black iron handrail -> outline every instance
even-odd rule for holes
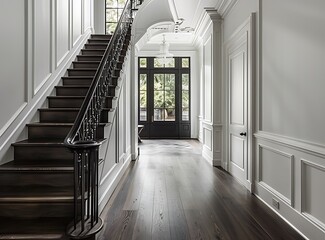
[[[71,150],[74,154],[74,222],[67,228],[67,233],[72,239],[84,238],[95,235],[102,228],[103,222],[99,217],[98,202],[98,150],[100,145],[100,141],[97,137],[97,128],[101,121],[101,113],[104,108],[106,98],[108,95],[109,87],[114,84],[113,79],[116,78],[115,73],[119,68],[119,64],[125,50],[125,46],[130,39],[130,29],[132,22],[132,10],[136,1],[134,0],[128,0],[125,6],[115,31],[106,49],[96,73],[79,111],[73,126],[64,141],[65,146]]]

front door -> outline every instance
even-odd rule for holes
[[[174,70],[166,70],[162,71],[156,70],[151,72],[151,76],[149,76],[150,81],[149,84],[149,89],[151,89],[149,96],[149,106],[148,113],[150,117],[149,130],[151,138],[178,138],[179,134],[178,118],[179,108],[177,105],[178,99],[176,99],[178,92],[178,88],[176,88],[176,84],[178,84],[178,73]]]
[[[189,58],[173,58],[173,61],[167,65],[159,64],[155,58],[139,58],[139,124],[145,126],[139,135],[143,138],[190,138],[190,77]]]

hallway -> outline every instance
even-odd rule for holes
[[[140,147],[140,155],[138,160],[132,163],[102,213],[101,217],[105,221],[104,228],[98,236],[98,240],[111,239],[201,239],[303,239],[300,235],[242,186],[227,173],[219,168],[212,168],[201,156],[200,145],[198,141],[190,140],[144,140]]]

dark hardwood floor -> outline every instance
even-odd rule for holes
[[[144,140],[140,147],[141,154],[138,161],[132,163],[103,212],[102,217],[105,222],[104,228],[97,237],[101,240],[116,239],[138,239],[142,240],[149,239],[173,239],[177,240],[186,239],[277,239],[294,240],[303,239],[299,234],[254,196],[252,195],[230,175],[221,169],[212,167],[201,157],[200,144],[193,140]]]

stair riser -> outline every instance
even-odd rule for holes
[[[46,126],[47,127],[33,126],[34,127],[29,126],[28,129],[28,135],[29,139],[35,139],[50,138],[61,139],[63,140],[67,135],[71,128],[71,126],[62,126],[58,127]],[[99,125],[97,133],[97,138],[99,139],[103,139],[104,137],[104,127]]]
[[[50,138],[61,139],[63,140],[67,135],[71,128],[71,126],[63,126],[57,127],[45,126],[47,127],[39,126],[29,126],[28,129],[28,138],[31,139],[43,139]]]
[[[86,88],[56,88],[56,95],[59,96],[85,96],[87,93],[89,89],[90,88],[84,87]]]
[[[86,46],[85,44],[85,49],[94,49],[105,50],[107,47],[107,45],[92,44],[87,44]]]
[[[103,56],[90,56],[84,55],[81,55],[77,56],[78,61],[101,61],[102,57]]]
[[[88,56],[95,55],[95,56],[99,55],[103,55],[105,51],[106,50],[89,50],[83,49],[82,50],[81,49],[82,55]]]
[[[91,39],[96,40],[94,39],[98,39],[102,40],[102,39],[106,40],[110,40],[112,36],[110,35],[91,35]]]
[[[18,187],[16,186],[22,187],[26,186],[27,187],[39,186],[58,187],[73,187],[74,181],[74,176],[73,172],[65,173],[60,173],[42,172],[44,173],[32,172],[27,173],[19,172],[1,172],[0,177],[0,187],[3,186]]]
[[[93,79],[63,79],[63,85],[81,85],[90,86],[91,83]]]
[[[68,75],[71,76],[89,76],[93,77],[95,75],[96,71],[97,70],[88,70],[72,69],[68,69]]]
[[[41,111],[40,114],[40,122],[49,123],[73,123],[75,120],[78,113],[78,111]],[[106,123],[108,122],[107,111],[103,111],[102,118],[101,116],[101,121],[102,123]]]
[[[72,163],[73,157],[73,153],[68,150],[67,148],[62,145],[62,146],[30,146],[15,146],[14,149],[14,153],[15,161],[25,161],[42,160],[46,161],[47,160],[54,160],[71,161]]]
[[[29,219],[29,218],[50,217],[73,217],[73,204],[71,203],[14,203],[10,203],[4,204],[0,204],[0,217],[11,217]]]
[[[108,44],[109,42],[109,40],[101,39],[103,40],[97,39],[88,39],[88,43],[95,44]]]
[[[81,107],[82,104],[84,99],[60,99],[52,98],[54,99],[49,99],[49,107],[52,108],[77,108]],[[112,99],[110,98],[106,98],[105,104],[105,108],[111,108],[112,106]]]
[[[98,62],[90,63],[76,62],[74,63],[73,64],[73,68],[76,69],[91,68],[98,68],[99,64]]]

